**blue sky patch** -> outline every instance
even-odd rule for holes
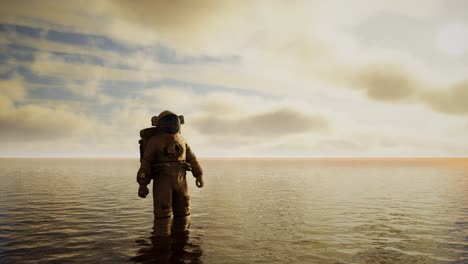
[[[21,25],[9,24],[0,24],[0,33],[18,33],[18,34],[33,38],[40,38],[41,35],[44,30],[43,29],[26,26]]]
[[[27,82],[37,84],[58,85],[64,85],[65,83],[63,79],[53,76],[49,76],[39,75],[35,73],[28,68],[20,65],[19,64],[16,68],[16,72],[20,74]]]

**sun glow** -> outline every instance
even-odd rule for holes
[[[468,49],[468,31],[466,27],[462,24],[447,24],[443,25],[437,34],[436,39],[436,44],[438,49],[443,52],[450,55],[459,55],[465,53]]]

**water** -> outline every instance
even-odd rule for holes
[[[468,159],[444,160],[392,159],[350,160],[342,159],[202,160],[206,175],[204,189],[196,189],[193,177],[188,178],[192,201],[192,215],[190,221],[159,223],[153,226],[151,195],[145,199],[138,198],[135,177],[138,166],[138,160],[84,159],[0,159],[0,263],[196,263],[468,263]],[[161,230],[172,231],[170,236],[161,236]]]

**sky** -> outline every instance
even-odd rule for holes
[[[468,157],[468,15],[468,2],[463,0],[421,0],[403,1],[365,0],[347,1],[333,0],[287,1],[159,0],[44,1],[0,0],[0,157],[138,157],[139,130],[151,126],[151,117],[167,109],[186,117],[181,133],[199,157]]]

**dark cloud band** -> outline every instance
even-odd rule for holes
[[[281,109],[240,119],[228,120],[224,120],[219,117],[210,116],[193,121],[193,126],[200,132],[209,135],[239,135],[256,137],[260,136],[280,136],[315,131],[322,131],[329,128],[329,122],[323,117],[319,115],[310,115],[286,108]]]

